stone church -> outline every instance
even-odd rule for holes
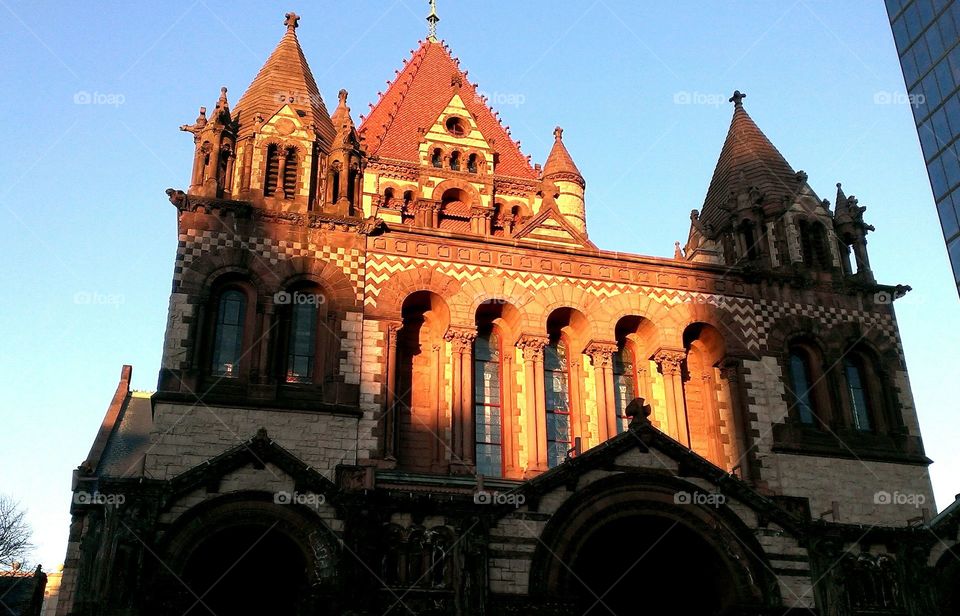
[[[166,190],[176,212],[178,241],[157,392],[133,392],[127,365],[87,458],[74,472],[71,526],[58,615],[352,615],[451,614],[931,615],[960,613],[957,503],[935,516],[932,492],[892,302],[909,288],[878,283],[869,263],[863,207],[839,186],[833,204],[815,194],[806,174],[790,165],[747,113],[742,92],[733,93],[731,124],[702,207],[690,213],[690,235],[670,259],[606,251],[588,235],[586,183],[558,127],[547,160],[533,165],[436,31],[434,10],[429,32],[358,126],[344,90],[329,107],[298,43],[298,15],[287,13],[281,42],[234,105],[223,87],[214,107],[180,128],[194,137],[195,153],[188,188]]]

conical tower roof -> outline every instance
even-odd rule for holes
[[[419,162],[420,131],[431,126],[445,109],[455,93],[459,93],[467,109],[476,120],[478,128],[488,142],[492,144],[498,158],[496,174],[536,180],[537,175],[527,159],[472,83],[467,80],[466,72],[460,69],[459,61],[452,57],[443,42],[428,39],[421,44],[362,123],[359,129],[369,155],[415,163]]]
[[[577,176],[582,181],[583,177],[564,144],[562,138],[563,128],[557,127],[554,131],[555,141],[551,150],[545,162],[542,172],[544,179],[563,174],[569,174]]]
[[[330,143],[336,133],[324,102],[301,48],[296,34],[299,18],[295,13],[287,13],[285,23],[287,29],[279,43],[234,108],[234,117],[239,123],[238,137],[248,135],[256,129],[255,118],[259,113],[265,121],[272,117],[283,105],[288,104],[299,112],[305,124],[313,124],[326,143]]]
[[[731,195],[752,186],[757,188],[764,196],[764,203],[777,202],[784,197],[792,197],[797,193],[798,181],[796,172],[756,124],[744,109],[742,100],[746,95],[737,91],[730,100],[734,103],[734,113],[700,215],[700,221],[719,227],[724,213],[721,206],[728,202]]]

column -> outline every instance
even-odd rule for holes
[[[526,402],[526,417],[528,462],[527,473],[538,473],[547,470],[545,401],[543,367],[543,349],[549,341],[545,338],[536,336],[522,335],[516,346],[522,350],[524,365],[524,382]]]
[[[446,465],[445,454],[445,444],[443,412],[444,392],[444,366],[441,361],[442,353],[442,346],[439,342],[431,345],[431,357],[434,368],[432,379],[435,393],[433,427],[434,442],[433,451],[433,459],[435,470],[442,471]]]
[[[737,358],[726,358],[721,365],[721,378],[725,379],[728,386],[731,414],[735,423],[732,429],[732,437],[736,445],[733,462],[734,466],[741,465],[743,478],[756,483],[759,478],[749,416],[749,410],[746,405],[745,387],[742,376],[741,360]]]
[[[668,422],[668,433],[679,442],[689,448],[690,444],[683,389],[681,370],[681,365],[687,355],[684,351],[672,350],[661,350],[655,354],[654,359],[658,365],[664,377],[664,384],[666,399]]]
[[[455,462],[468,466],[473,466],[475,445],[472,385],[473,377],[473,361],[472,356],[473,344],[477,334],[475,329],[459,328],[450,328],[443,338],[452,344],[452,385],[451,410],[452,448]]]
[[[391,461],[395,461],[398,436],[396,413],[396,387],[397,365],[397,345],[398,333],[402,323],[391,322],[386,324],[386,352],[384,368],[386,375],[386,390],[384,394],[383,422],[384,446],[384,458]]]
[[[590,357],[595,373],[596,397],[598,421],[598,436],[599,442],[603,442],[617,435],[617,411],[613,387],[612,360],[613,355],[618,349],[615,343],[590,343],[585,352]]]

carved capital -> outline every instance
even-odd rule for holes
[[[721,378],[726,380],[733,384],[737,382],[739,378],[740,361],[736,359],[726,359],[720,367],[720,374]]]
[[[664,375],[675,376],[680,374],[681,369],[681,365],[686,356],[685,351],[671,350],[664,349],[657,352],[654,356],[654,360],[659,366],[661,371]]]
[[[615,343],[603,342],[591,342],[583,352],[589,356],[594,367],[599,368],[609,368],[612,363],[612,357],[619,349]]]
[[[530,335],[522,335],[516,344],[517,348],[521,349],[525,361],[543,361],[543,349],[549,343],[548,339],[543,337]]]
[[[444,340],[451,342],[454,352],[458,353],[462,353],[471,349],[474,341],[477,336],[477,330],[468,328],[450,328],[444,335]]]

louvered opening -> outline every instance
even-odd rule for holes
[[[283,183],[283,187],[286,198],[292,198],[296,195],[297,181],[297,171],[298,173],[296,151],[292,148],[286,150]]]
[[[264,189],[264,195],[268,197],[275,195],[278,186],[279,172],[279,153],[276,145],[269,145],[267,149],[267,158],[265,174]]]

